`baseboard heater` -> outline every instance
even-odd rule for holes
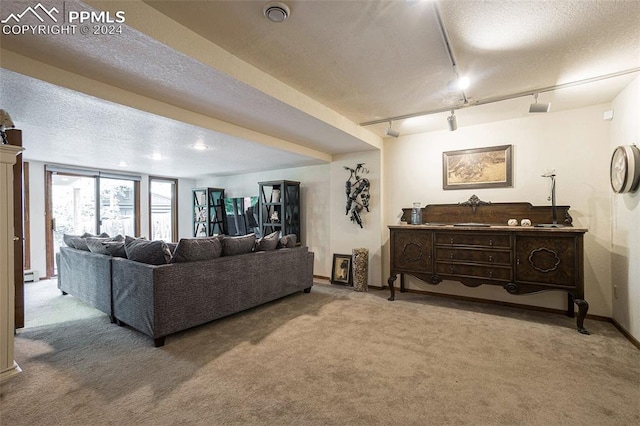
[[[24,273],[24,282],[35,282],[39,281],[39,272],[36,270],[25,270]]]

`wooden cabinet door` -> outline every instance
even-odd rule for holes
[[[433,273],[433,252],[432,231],[423,230],[394,230],[391,234],[391,243],[392,247],[391,252],[392,260],[392,264],[396,272],[408,272]]]
[[[554,286],[572,287],[576,286],[578,276],[576,271],[580,271],[581,267],[578,263],[579,246],[577,237],[573,235],[562,236],[556,233],[552,235],[525,236],[521,235],[516,236],[516,282],[531,282],[547,284]]]

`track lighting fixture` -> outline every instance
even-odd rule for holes
[[[451,111],[451,114],[447,119],[448,126],[450,131],[455,131],[457,128],[457,119],[455,115],[455,111],[453,108]]]
[[[394,138],[398,138],[400,134],[400,132],[392,129],[392,121],[389,121],[389,126],[386,130],[385,134]]]
[[[550,110],[550,103],[538,103],[538,97],[539,93],[535,93],[534,96],[534,102],[530,106],[529,112],[532,113],[548,113]]]
[[[457,109],[486,105],[523,97],[527,97],[533,94],[536,98],[539,93],[555,91],[601,81],[626,75],[633,74],[640,72],[640,67],[630,69],[571,82],[551,86],[537,88],[534,93],[530,90],[523,92],[519,92],[501,96],[477,100],[465,101],[453,106]],[[413,113],[378,119],[360,123],[360,126],[368,126],[388,122],[391,120],[397,121],[411,118],[443,113],[449,111],[452,107],[437,108]],[[550,112],[550,103],[539,103],[535,102],[531,105],[530,112]],[[539,106],[542,109],[536,111]],[[604,119],[611,119],[606,117]]]

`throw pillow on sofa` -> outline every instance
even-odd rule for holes
[[[86,238],[82,238],[81,237],[77,238],[73,238],[71,239],[71,243],[75,249],[81,250],[90,251],[86,241]]]
[[[280,231],[276,231],[263,237],[257,240],[256,247],[256,251],[267,251],[274,250],[277,248],[279,241],[279,237]]]
[[[215,259],[221,256],[222,250],[222,243],[220,237],[209,237],[205,238],[182,238],[178,243],[173,254],[170,263],[176,263],[196,261]]]
[[[80,235],[66,234],[67,233],[63,234],[63,240],[66,245],[67,246],[72,248],[76,248],[75,247],[73,244],[73,239],[81,238],[81,236]]]
[[[88,247],[91,252],[101,254],[110,255],[110,253],[107,249],[104,243],[109,242],[124,242],[124,238],[122,235],[118,235],[110,238],[94,237],[87,237],[85,240]]]
[[[224,236],[222,239],[222,256],[229,256],[248,253],[251,253],[253,250],[256,242],[255,233],[252,233],[247,235],[234,237]]]
[[[168,263],[171,257],[171,254],[166,243],[160,240],[132,239],[124,244],[127,257],[130,260],[153,265],[160,265]]]
[[[282,237],[281,237],[278,244],[278,248],[292,248],[296,246],[297,242],[297,238],[296,234],[288,234]]]
[[[118,241],[114,242],[104,242],[102,243],[107,251],[112,257],[116,257],[127,258],[124,241]]]
[[[92,238],[96,237],[96,236],[88,232],[86,232],[81,235],[63,234],[63,240],[65,244],[69,247],[87,251],[91,251],[90,250],[86,243],[86,238]],[[109,238],[109,235],[106,233],[102,233],[97,237],[104,238]]]

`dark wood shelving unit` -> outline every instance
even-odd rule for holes
[[[275,181],[259,182],[259,201],[260,209],[259,220],[260,232],[264,236],[279,230],[281,236],[289,234],[295,234],[297,238],[298,243],[301,243],[301,229],[300,225],[301,209],[300,182],[284,180]]]
[[[193,237],[202,237],[213,236],[217,234],[226,234],[226,226],[224,202],[224,188],[207,188],[196,188],[192,190],[193,226]]]

